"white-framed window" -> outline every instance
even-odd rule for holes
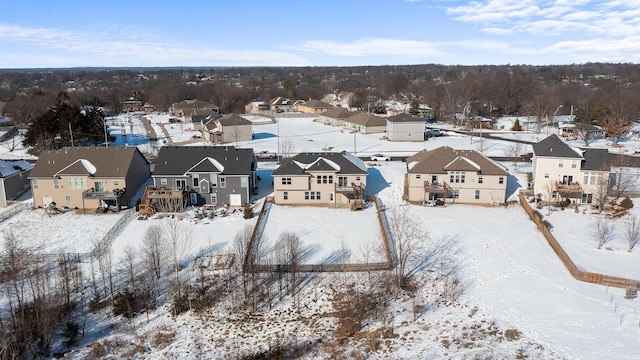
[[[66,195],[65,197],[65,201],[67,205],[70,205],[71,203],[71,197],[70,195]]]
[[[559,167],[561,168],[564,167],[563,159],[559,159],[558,166]]]
[[[282,185],[291,185],[292,179],[289,177],[283,177],[281,180]]]
[[[361,177],[360,176],[356,176],[356,181],[360,181],[361,179]]]
[[[549,179],[550,178],[550,174],[549,173],[545,173],[544,176],[545,179]]]
[[[160,180],[160,184],[163,185],[167,185],[167,179],[165,178],[161,178]]]
[[[420,179],[421,178],[421,174],[416,174],[415,177],[416,179]]]
[[[226,188],[226,178],[224,177],[220,177],[220,187],[222,188]]]
[[[309,200],[310,196],[310,192],[306,191],[304,194],[304,198],[305,200]]]
[[[288,191],[284,191],[283,194],[283,198],[284,200],[288,200]]]
[[[577,160],[572,160],[571,167],[571,168],[575,168],[573,169],[577,168]]]
[[[328,178],[328,182],[329,184],[333,184],[333,175],[329,175]]]
[[[32,188],[34,189],[38,189],[38,180],[36,179],[32,179],[31,184]]]
[[[452,172],[450,175],[450,182],[453,183],[465,183],[465,173],[463,172]]]
[[[59,179],[55,178],[54,177],[53,183],[54,181],[54,187],[55,189],[59,189],[60,185],[59,184]]]
[[[321,194],[318,190],[316,193],[316,198],[317,200],[321,200]]]
[[[241,186],[242,188],[246,188],[248,183],[246,177],[242,177],[241,180]]]
[[[211,185],[213,187],[217,187],[218,183],[218,175],[216,174],[212,174],[210,175]]]
[[[478,176],[478,183],[481,184],[483,183],[483,176]]]
[[[194,175],[193,180],[192,186],[195,188],[197,188],[199,185],[199,177],[195,176]]]
[[[504,177],[499,177],[499,184],[504,184]]]
[[[217,193],[211,193],[210,195],[211,203],[213,204],[217,204]]]
[[[118,180],[114,180],[113,183],[114,187],[120,186],[119,185],[119,181]]]
[[[475,198],[476,200],[480,199],[480,190],[475,190]]]

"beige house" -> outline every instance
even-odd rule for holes
[[[274,188],[274,200],[276,204],[291,205],[318,206],[333,208],[349,207],[353,210],[362,209],[366,198],[367,170],[363,161],[351,154],[344,151],[343,152],[301,153],[285,161],[272,172]]]
[[[252,122],[244,118],[237,114],[231,113],[233,114],[228,114],[204,124],[202,129],[203,137],[207,140],[214,143],[237,143],[243,141],[251,141],[253,136]]]
[[[181,102],[172,104],[169,110],[170,115],[183,118],[183,121],[187,121],[189,116],[194,115],[200,114],[204,114],[208,115],[214,112],[219,112],[219,108],[211,103],[205,101],[194,99],[189,100],[185,100]]]
[[[591,204],[595,201],[594,196],[607,191],[609,187],[610,167],[609,154],[607,149],[580,149],[571,147],[557,135],[553,134],[533,146],[532,170],[533,178],[533,190],[535,195],[544,200]]]
[[[133,206],[134,196],[142,185],[150,179],[150,167],[149,163],[142,153],[135,147],[67,147],[59,150],[42,151],[29,176],[33,195],[34,207],[47,207],[54,201],[57,208],[75,208],[86,209],[109,208],[117,211],[123,206]]]
[[[320,116],[320,122],[327,125],[338,126],[344,126],[344,120],[353,115],[354,113],[347,110],[343,108],[334,108],[329,110]]]
[[[409,114],[399,114],[386,118],[387,124],[386,129],[388,140],[393,141],[425,141],[425,129],[426,119],[424,118],[416,117]]]
[[[387,123],[386,119],[376,115],[369,113],[364,112],[360,112],[349,117],[344,120],[344,128],[349,130],[353,132],[358,132],[364,134],[384,133],[387,128]]]
[[[407,184],[408,200],[415,203],[431,204],[437,201],[456,203],[497,205],[505,202],[508,173],[503,167],[473,150],[456,150],[445,146],[429,151],[423,150],[406,159],[408,169]]]
[[[296,107],[297,111],[305,113],[316,114],[322,114],[331,109],[335,107],[319,100],[308,100],[310,101],[302,102],[298,103]]]

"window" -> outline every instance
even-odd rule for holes
[[[242,177],[241,180],[241,186],[242,188],[246,188],[247,186],[247,179],[246,177]]]
[[[103,192],[105,191],[104,182],[94,182],[94,188],[96,192]]]
[[[476,200],[480,199],[480,190],[475,190],[475,198]]]
[[[86,178],[73,177],[69,177],[69,188],[73,190],[76,189],[86,189]]]
[[[360,175],[359,177],[358,175],[356,178],[356,181],[360,181],[361,179]]]
[[[211,174],[210,176],[211,182],[211,186],[213,187],[217,187],[218,183],[218,175],[216,174]]]
[[[315,193],[316,192],[312,191],[310,193],[310,200],[315,200]]]
[[[459,197],[459,189],[455,189],[454,192],[454,198],[458,199]]]
[[[59,179],[56,178],[52,181],[54,181],[54,187],[55,189],[59,189]]]
[[[166,178],[162,178],[161,180],[160,178],[160,184],[163,185],[167,185],[167,180]]]
[[[38,189],[38,181],[35,179],[33,179],[31,183],[32,188],[34,189]]]
[[[198,203],[198,194],[194,192],[190,193],[190,201],[192,205],[194,205]]]
[[[120,186],[119,185],[119,181],[118,180],[114,180],[113,183],[114,187]]]
[[[210,197],[212,205],[213,204],[217,204],[217,193],[211,193]]]
[[[321,194],[318,190],[318,192],[316,192],[316,198],[317,200],[321,200]]]
[[[284,191],[283,194],[283,200],[288,200],[288,191]]]
[[[333,175],[329,175],[328,178],[328,182],[329,184],[333,184]]]
[[[483,176],[478,176],[478,184],[482,184],[483,182]]]
[[[545,173],[544,176],[545,179],[549,179],[550,177],[549,173]]]
[[[291,178],[285,178],[283,177],[281,181],[282,181],[282,185],[291,185]]]
[[[563,159],[559,159],[558,165],[561,169],[564,165],[563,162]]]
[[[221,188],[225,188],[226,186],[226,178],[224,177],[220,177],[220,186]]]
[[[464,183],[465,181],[465,173],[463,172],[452,172],[450,175],[450,182],[453,183]]]
[[[71,197],[70,195],[66,195],[65,197],[65,201],[67,205],[70,205],[71,203]]]
[[[199,185],[199,178],[196,176],[193,177],[193,182],[192,186],[195,188],[197,188]]]
[[[575,168],[573,169],[577,168],[577,160],[572,160],[571,167],[571,168]]]
[[[504,177],[499,177],[499,184],[504,184]]]
[[[309,193],[308,191],[304,193],[304,198],[305,200],[309,200]]]
[[[465,183],[465,173],[462,173],[460,176],[460,181],[461,183]]]
[[[317,181],[317,184],[321,184],[322,182],[322,176],[318,176],[316,177]]]
[[[418,179],[422,178],[421,177],[421,175],[420,174],[416,174],[415,178]]]

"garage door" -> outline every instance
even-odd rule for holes
[[[230,206],[237,207],[238,207],[242,206],[241,199],[242,201],[241,194],[230,194],[229,196]]]

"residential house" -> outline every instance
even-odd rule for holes
[[[293,108],[294,102],[287,98],[281,97],[276,97],[270,101],[270,106],[272,111],[275,113],[289,112],[293,110]]]
[[[160,149],[153,173],[154,188],[148,191],[149,195],[143,203],[149,203],[157,210],[165,209],[171,211],[183,210],[187,204],[196,205],[208,204],[221,207],[223,206],[240,207],[250,202],[250,198],[256,188],[256,173],[257,163],[253,149],[247,148],[239,149],[232,146],[165,146]]]
[[[265,114],[271,114],[271,105],[268,103],[264,101],[253,101],[255,102],[251,102],[245,106],[245,113],[248,114],[254,114],[258,113]]]
[[[319,206],[334,208],[349,207],[353,210],[362,209],[364,205],[368,172],[363,161],[350,153],[344,151],[337,152],[301,153],[286,160],[272,172],[274,188],[274,200],[275,204],[292,205]]]
[[[386,118],[387,122],[386,129],[388,140],[393,141],[425,141],[425,130],[426,118],[418,117],[403,113]]]
[[[244,118],[237,114],[232,113],[212,120],[203,125],[202,133],[205,139],[213,143],[236,143],[243,141],[251,141],[253,136],[252,126],[252,122]]]
[[[456,203],[497,205],[505,202],[508,173],[503,167],[474,150],[457,150],[444,146],[429,151],[423,150],[406,159],[408,171],[407,180],[408,200],[415,203],[431,204],[439,201]]]
[[[6,207],[8,202],[16,199],[30,189],[30,183],[28,179],[29,174],[34,164],[24,160],[17,160],[13,161],[9,160],[0,160],[0,207]]]
[[[150,163],[136,147],[66,147],[59,150],[42,151],[29,176],[35,207],[46,207],[54,201],[57,208],[80,208],[85,209],[110,208],[117,211],[123,206],[131,206],[135,195],[141,186],[150,179]]]
[[[381,117],[374,114],[363,112],[359,112],[349,117],[344,120],[344,128],[354,132],[358,132],[363,134],[384,133],[387,129],[387,123],[386,118]]]
[[[534,194],[539,198],[548,201],[567,201],[573,203],[593,203],[595,195],[609,189],[610,165],[608,149],[582,149],[571,147],[557,135],[553,134],[533,145],[532,169]]]
[[[206,128],[204,127],[223,116],[222,115],[218,113],[211,113],[213,114],[203,115],[192,115],[191,118],[191,122],[192,130],[203,132],[201,131]]]
[[[318,100],[308,100],[310,101],[302,102],[298,103],[296,107],[297,111],[305,113],[314,114],[323,114],[330,109],[334,108],[334,106]]]
[[[169,110],[170,115],[179,117],[183,117],[184,122],[188,119],[187,117],[197,113],[193,111],[209,111],[209,114],[215,112],[219,113],[219,108],[211,103],[205,101],[194,99],[189,100],[185,100],[181,102],[172,104]]]
[[[338,107],[346,109],[351,109],[350,103],[351,104],[355,96],[353,92],[341,91],[341,92],[329,94],[323,97],[320,101]]]
[[[343,108],[335,107],[337,108],[330,109],[319,117],[320,121],[321,122],[328,125],[337,126],[344,126],[344,120],[351,116],[355,114]]]

